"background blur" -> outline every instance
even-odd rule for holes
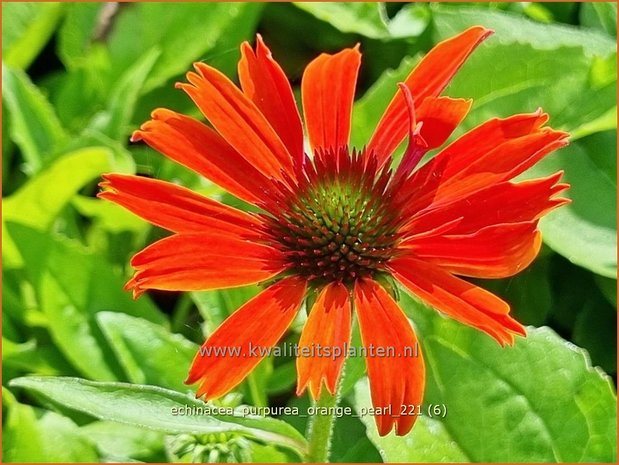
[[[546,158],[528,177],[564,170],[573,203],[542,220],[545,246],[533,266],[514,278],[479,283],[510,301],[516,319],[529,326],[529,337],[504,350],[486,336],[438,315],[402,293],[401,303],[417,329],[429,370],[425,405],[445,406],[445,417],[422,416],[409,436],[378,438],[372,417],[347,416],[337,420],[331,461],[616,462],[616,100],[616,3],[495,3],[478,4],[376,3],[139,3],[2,3],[2,312],[3,462],[140,461],[300,461],[306,417],[248,420],[206,416],[170,416],[171,407],[192,403],[189,389],[182,384],[198,344],[230,313],[257,292],[257,288],[185,294],[150,292],[135,302],[122,288],[131,272],[128,262],[133,253],[166,234],[112,204],[95,199],[102,172],[137,173],[177,182],[235,206],[239,203],[213,185],[143,145],[129,145],[128,136],[159,106],[199,116],[187,96],[173,87],[195,60],[207,62],[235,79],[240,43],[260,32],[298,91],[302,70],[314,56],[360,43],[363,59],[353,126],[353,144],[362,147],[392,95],[419,57],[435,43],[477,23],[497,32],[474,53],[444,94],[475,99],[474,106],[457,135],[491,117],[543,109],[551,115],[550,126],[572,133],[572,145]],[[239,389],[219,402],[224,405],[308,406],[308,397],[296,398],[294,359],[267,358]],[[358,410],[370,404],[362,359],[348,361],[342,403]],[[305,311],[284,340],[297,342]]]

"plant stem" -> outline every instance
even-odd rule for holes
[[[324,390],[319,399],[315,401],[314,406],[319,412],[309,418],[307,433],[309,447],[308,448],[307,462],[314,463],[327,463],[329,459],[329,455],[334,424],[335,424],[335,409],[340,399],[339,391],[341,384],[341,380],[335,395],[331,395],[328,391]],[[321,412],[321,410],[326,410],[326,412]]]

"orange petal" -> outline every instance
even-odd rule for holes
[[[425,367],[412,326],[398,305],[380,285],[371,280],[358,280],[355,285],[354,300],[360,327],[362,342],[368,352],[366,359],[373,407],[382,411],[375,418],[379,434],[387,435],[395,425],[397,435],[405,435],[410,431],[417,417],[406,413],[419,413],[412,406],[421,406],[425,384]]]
[[[423,123],[420,133],[421,137],[425,140],[428,146],[427,150],[433,149],[442,145],[466,116],[472,104],[472,100],[468,99],[455,99],[448,97],[427,97],[421,104],[417,110],[417,120]]]
[[[148,145],[175,161],[197,172],[242,200],[255,204],[260,203],[261,197],[269,184],[265,177],[249,163],[213,130],[195,119],[166,109],[157,109],[152,114],[152,119],[142,125],[140,129],[133,134],[132,141],[144,140]]]
[[[305,69],[302,80],[302,99],[306,126],[310,144],[313,150],[320,149],[338,149],[348,145],[350,133],[352,109],[357,78],[361,57],[358,46],[352,49],[346,49],[334,55],[322,54],[311,62]]]
[[[299,344],[299,355],[296,361],[298,374],[297,395],[301,395],[308,385],[313,398],[317,400],[320,396],[323,379],[328,390],[333,396],[336,392],[337,384],[346,355],[351,332],[351,308],[348,289],[342,283],[330,283],[322,290],[311,311],[302,332]]]
[[[205,116],[224,139],[251,164],[266,177],[283,180],[282,170],[292,176],[292,158],[282,141],[255,104],[242,92],[223,74],[217,70],[203,63],[198,63],[193,64],[199,74],[191,72],[187,73],[187,78],[190,84],[176,84],[187,93]]]
[[[541,246],[541,234],[537,229],[537,220],[532,222],[491,225],[471,234],[457,235],[451,231],[447,234],[420,238],[412,237],[402,242],[400,247],[420,258],[431,262],[453,273],[467,276],[485,278],[502,278],[511,276],[525,269],[536,257]]]
[[[489,186],[474,193],[458,197],[447,203],[440,203],[413,216],[412,220],[400,231],[405,235],[415,235],[433,230],[455,219],[460,218],[457,227],[450,230],[450,234],[468,234],[490,225],[497,224],[526,222],[536,220],[555,208],[566,203],[568,199],[552,197],[570,186],[559,182],[563,172],[559,172],[545,178],[529,180],[517,183],[505,182]]]
[[[289,277],[272,285],[245,304],[235,312],[208,338],[194,358],[186,383],[187,385],[201,381],[196,397],[204,395],[206,400],[213,399],[225,394],[239,384],[266,355],[282,336],[293,320],[305,294],[306,282],[298,277]]]
[[[136,274],[125,288],[134,290],[134,295],[138,296],[147,289],[172,290],[180,291],[220,289],[254,284],[271,278],[283,270],[285,266],[281,252],[269,246],[249,241],[224,230],[211,233],[193,234],[177,234],[155,242],[134,256],[130,263],[136,270]]]
[[[454,198],[483,188],[490,185],[510,180],[535,164],[548,154],[563,146],[567,145],[566,133],[555,131],[549,128],[545,128],[538,132],[518,139],[507,141],[489,152],[482,155],[472,164],[466,165],[455,163],[442,175],[445,181],[435,194],[435,201]]]
[[[549,153],[567,144],[567,133],[541,127],[549,117],[540,111],[535,113],[516,115],[509,118],[489,120],[456,140],[413,174],[399,193],[400,197],[408,196],[412,201],[407,212],[418,211],[432,203],[452,200],[494,184],[510,180],[536,163]]]
[[[296,162],[301,163],[304,157],[303,144],[303,132],[301,120],[290,84],[285,74],[279,65],[273,58],[270,51],[264,43],[260,35],[257,35],[255,54],[248,42],[243,43],[241,50],[242,57],[238,65],[239,79],[244,93],[259,109],[279,136]]]
[[[525,335],[526,331],[520,324],[509,316],[509,305],[491,293],[452,275],[435,265],[410,257],[400,257],[389,262],[389,267],[397,280],[401,283],[412,293],[427,303],[449,316],[463,323],[476,328],[487,333],[502,345],[513,344],[514,340],[513,334]]]
[[[210,230],[214,232],[223,230],[232,233],[241,235],[245,238],[261,239],[258,227],[262,222],[259,218],[200,195],[186,188],[171,183],[144,177],[115,174],[107,174],[102,176],[105,181],[99,184],[105,191],[99,193],[98,197],[106,199],[124,207],[155,225],[178,233],[198,233]]]
[[[442,92],[468,57],[481,42],[491,34],[491,30],[478,26],[474,26],[456,36],[441,42],[431,49],[409,75],[405,82],[414,97],[415,106],[419,106],[427,97],[436,97]],[[383,160],[387,159],[407,135],[407,123],[408,119],[406,104],[401,93],[397,92],[384,113],[368,145],[368,150],[374,150]]]

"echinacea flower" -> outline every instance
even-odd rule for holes
[[[567,134],[544,126],[549,116],[541,111],[486,121],[447,146],[419,168],[420,159],[429,151],[442,146],[467,113],[472,101],[439,96],[468,56],[492,31],[475,26],[433,47],[399,87],[365,148],[349,149],[352,109],[361,55],[357,47],[319,56],[306,67],[301,84],[304,127],[288,80],[259,35],[255,49],[244,42],[239,66],[240,89],[218,70],[199,62],[179,87],[188,94],[212,126],[166,109],[160,109],[132,136],[205,177],[237,197],[262,209],[258,214],[241,211],[173,184],[137,176],[106,174],[101,197],[121,205],[154,224],[174,233],[137,253],[130,262],[137,272],[126,286],[137,296],[149,289],[184,291],[230,288],[268,282],[266,289],[238,309],[208,338],[194,360],[186,383],[200,383],[196,395],[208,400],[222,396],[241,382],[266,354],[252,352],[252,347],[273,347],[285,333],[306,297],[313,302],[298,347],[346,347],[350,339],[353,308],[358,320],[363,346],[395,348],[395,356],[366,357],[373,406],[384,413],[375,416],[379,433],[407,434],[413,425],[416,415],[399,415],[403,407],[422,404],[426,369],[421,356],[404,356],[418,343],[412,326],[385,285],[391,276],[418,298],[452,318],[483,331],[503,345],[514,343],[514,335],[525,335],[525,329],[510,316],[508,303],[459,277],[503,278],[521,271],[536,257],[542,241],[537,222],[544,214],[568,201],[555,195],[569,186],[559,183],[561,172],[545,178],[516,182],[512,180],[554,150],[567,144]],[[314,399],[320,397],[323,384],[330,393],[335,393],[346,353],[338,357],[298,356],[298,394],[308,388]],[[392,168],[392,155],[404,141],[407,145],[400,163]]]

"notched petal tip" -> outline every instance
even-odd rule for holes
[[[122,290],[128,291],[132,291],[132,296],[133,300],[136,300],[147,290],[140,287],[139,281],[137,278],[137,272],[125,285]]]

